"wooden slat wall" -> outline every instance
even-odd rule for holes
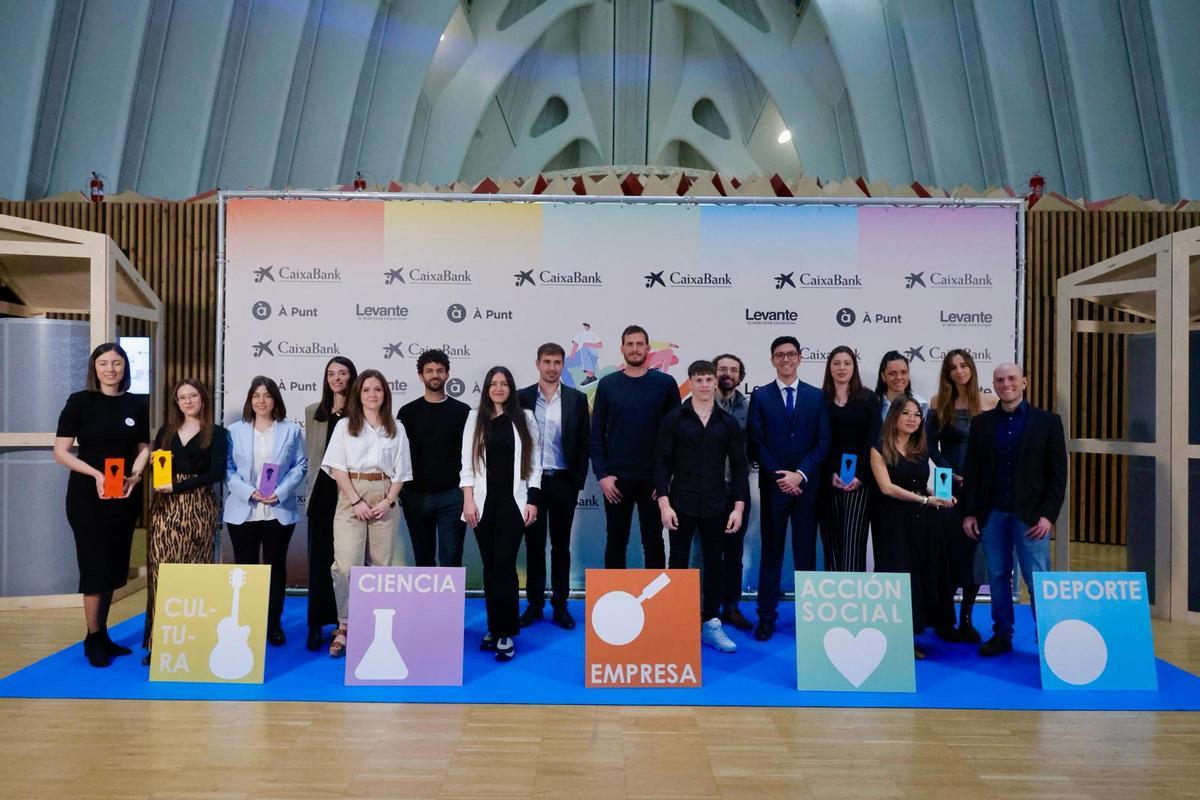
[[[166,303],[166,385],[186,376],[198,377],[212,388],[215,368],[216,246],[217,208],[214,204],[156,203],[119,204],[0,202],[0,213],[109,234],[125,252],[134,266]],[[1027,215],[1026,354],[1030,400],[1043,408],[1053,409],[1055,291],[1058,278],[1166,234],[1200,225],[1200,213],[1152,212],[1061,212],[1032,212]],[[1125,383],[1124,335],[1078,334],[1074,344],[1075,400],[1072,428],[1077,437],[1121,437],[1125,425],[1120,399]],[[1071,501],[1073,540],[1124,545],[1126,528],[1125,487],[1127,465],[1123,457],[1084,454],[1072,456],[1073,491]],[[1087,305],[1078,310],[1087,319],[1127,320],[1124,314]],[[144,323],[125,319],[122,332],[144,333]]]

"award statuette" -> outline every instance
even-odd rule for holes
[[[104,497],[111,499],[121,498],[124,492],[125,458],[105,458],[104,463]]]
[[[275,494],[279,480],[280,464],[267,463],[263,464],[258,487],[258,492],[261,497],[268,498]]]
[[[953,476],[952,469],[948,468],[936,467],[934,470],[934,494],[935,498],[947,500],[951,499],[952,495]]]
[[[173,482],[172,451],[168,450],[154,450],[151,458],[153,467],[152,482],[153,488],[157,489],[172,486]]]
[[[857,454],[843,453],[840,462],[840,479],[842,483],[848,486],[856,478]]]

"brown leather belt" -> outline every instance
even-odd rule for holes
[[[377,472],[363,473],[350,471],[348,474],[350,478],[354,480],[377,481],[389,480],[389,476],[381,472]]]

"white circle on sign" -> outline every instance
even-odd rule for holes
[[[129,417],[125,417],[124,423],[129,427],[134,427],[136,423],[134,419]]]
[[[1099,630],[1085,621],[1077,619],[1069,619],[1057,623],[1046,636],[1044,651],[1047,664],[1052,672],[1065,683],[1080,686],[1092,683],[1104,672],[1107,664],[1107,646]]]

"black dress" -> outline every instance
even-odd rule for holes
[[[142,503],[142,481],[137,484],[129,498],[105,500],[98,497],[95,478],[72,471],[69,478],[66,500],[66,514],[74,535],[80,576],[79,591],[84,594],[99,594],[113,591],[127,583],[133,530]],[[125,474],[129,475],[137,456],[139,445],[150,443],[146,397],[127,393],[115,396],[91,391],[81,391],[71,395],[60,414],[56,436],[77,438],[79,459],[99,470],[103,470],[105,458],[125,458]]]
[[[831,429],[831,446],[821,472],[818,490],[819,522],[826,571],[865,572],[868,529],[871,518],[871,471],[869,455],[872,444],[878,438],[880,426],[879,402],[873,392],[864,389],[858,397],[852,398],[843,406],[827,400]],[[844,453],[857,455],[856,476],[863,485],[852,491],[837,489],[831,483],[832,476],[841,472],[841,460]]]
[[[910,501],[894,499],[880,492],[873,539],[876,572],[908,573],[910,577],[914,631],[919,633],[930,627],[953,627],[955,619],[952,602],[947,602],[948,573],[942,530],[941,510]],[[886,468],[892,485],[924,496],[929,476],[928,460],[923,457],[916,461],[902,459]]]
[[[977,586],[987,582],[986,569],[977,541],[966,536],[962,529],[963,514],[961,504],[941,512],[944,516],[944,533],[946,540],[951,588]],[[931,458],[940,466],[952,468],[955,477],[965,476],[966,449],[971,418],[968,409],[955,409],[952,424],[942,427],[938,422],[936,411],[931,409],[927,428]],[[963,487],[955,481],[952,494],[961,501]]]
[[[307,608],[307,621],[309,628],[315,629],[327,624],[338,624],[338,618],[331,574],[331,568],[334,560],[333,543],[333,519],[338,500],[338,490],[336,481],[320,468],[318,463],[311,496],[307,502],[308,561],[309,565]],[[325,424],[325,447],[322,452],[327,448],[337,424],[345,415],[344,410],[331,412]]]

